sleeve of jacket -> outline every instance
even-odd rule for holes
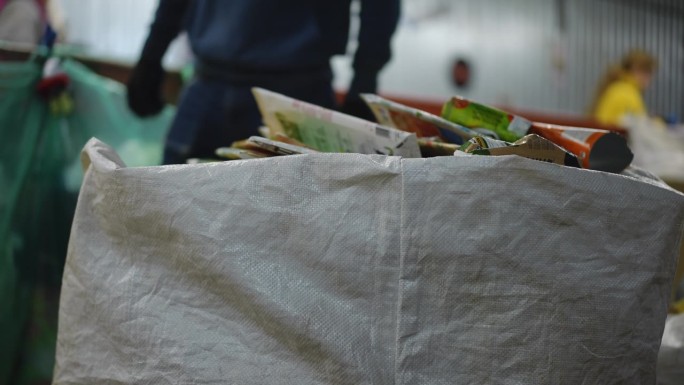
[[[626,115],[640,116],[647,115],[647,112],[642,97],[639,91],[636,87],[626,83],[622,82],[611,85],[600,98],[595,113],[595,117],[600,123],[619,126]]]
[[[165,103],[162,94],[162,89],[165,75],[162,66],[162,59],[168,47],[182,29],[189,0],[160,0],[149,34],[145,43],[139,60],[130,75],[127,86],[127,100],[129,107],[136,115],[143,117],[155,115],[162,111]]]
[[[349,92],[376,92],[377,76],[379,72],[391,58],[391,39],[396,29],[399,20],[400,10],[400,0],[361,0],[360,27],[358,38],[358,44],[353,63],[354,78]]]
[[[156,11],[154,20],[151,26],[147,39],[143,48],[140,61],[161,62],[164,55],[170,44],[178,35],[183,28],[183,24],[185,16],[190,0],[160,0]]]

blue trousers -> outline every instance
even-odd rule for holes
[[[230,146],[232,142],[256,135],[262,120],[250,88],[256,86],[328,108],[337,108],[331,83],[332,74],[329,68],[324,70],[295,74],[266,74],[262,77],[253,74],[248,80],[222,79],[198,75],[182,94],[177,112],[167,137],[165,145],[163,164],[183,164],[189,158],[212,158],[217,147]]]

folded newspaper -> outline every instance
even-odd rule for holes
[[[436,137],[446,142],[461,144],[469,139],[483,134],[471,129],[457,124],[427,112],[391,101],[374,94],[362,94],[361,96],[373,113],[380,124],[396,128],[400,130],[415,133],[419,138],[424,137]]]
[[[407,157],[421,157],[415,134],[405,132],[317,106],[260,88],[252,89],[265,124],[270,130],[271,134],[284,134],[314,149],[325,152],[341,152],[371,154],[393,155]]]

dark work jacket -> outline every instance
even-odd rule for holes
[[[191,47],[197,59],[198,69],[207,68],[213,71],[223,71],[227,73],[255,73],[304,72],[327,67],[332,56],[346,52],[350,26],[350,0],[161,0],[159,4],[143,54],[161,58],[169,43],[182,29],[187,30]],[[362,0],[360,14],[361,23],[353,66],[357,77],[375,79],[378,72],[390,59],[390,40],[396,28],[399,15],[399,0]]]

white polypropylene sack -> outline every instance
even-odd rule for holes
[[[321,154],[184,166],[126,168],[110,148],[93,139],[84,150],[84,164],[88,167],[74,220],[61,298],[54,384],[562,384],[653,383],[684,213],[682,196],[655,181],[647,183],[630,177],[563,167],[513,156],[499,157],[478,156],[419,159],[348,154]]]
[[[681,385],[684,381],[684,314],[668,316],[666,321],[657,363],[657,380],[658,385]]]

